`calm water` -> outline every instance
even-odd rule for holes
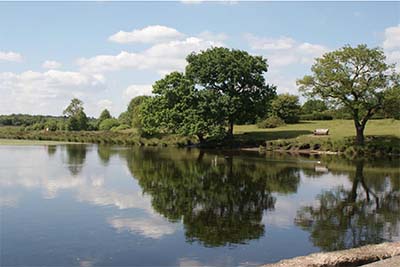
[[[319,251],[329,251],[389,240],[400,240],[400,177],[399,162],[391,160],[377,161],[345,160],[337,157],[315,158],[263,155],[251,152],[219,153],[195,150],[126,148],[72,145],[68,146],[0,146],[1,265],[88,266],[96,265],[111,266],[196,266],[203,265],[222,266],[255,265]]]

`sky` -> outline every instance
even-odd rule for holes
[[[329,51],[348,45],[366,44],[370,47],[381,47],[386,54],[388,63],[400,62],[400,2],[242,2],[238,1],[218,2],[194,1],[159,2],[0,2],[0,114],[18,113],[60,115],[73,97],[83,100],[86,114],[97,117],[105,107],[116,117],[125,110],[130,99],[138,95],[151,94],[152,84],[171,71],[184,71],[186,54],[218,46],[245,50],[254,55],[260,55],[267,59],[269,67],[265,75],[268,83],[277,85],[278,93],[298,94],[296,80],[309,73],[314,59]]]

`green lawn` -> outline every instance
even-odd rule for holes
[[[323,138],[340,139],[347,137],[355,136],[355,128],[352,120],[330,120],[328,121],[305,121],[295,124],[287,124],[287,125],[271,129],[261,129],[254,125],[237,125],[234,129],[236,135],[240,136],[244,135],[253,136],[256,138],[264,138],[264,140],[274,140],[288,138],[294,138],[299,137],[300,139],[317,138]],[[391,136],[400,138],[400,120],[385,119],[383,120],[371,120],[366,124],[365,135],[384,136]],[[329,136],[313,136],[312,133],[316,128],[329,128]]]

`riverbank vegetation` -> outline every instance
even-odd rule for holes
[[[394,119],[400,119],[400,75],[395,70],[395,66],[386,64],[384,52],[378,48],[369,48],[364,45],[354,47],[346,46],[338,50],[324,54],[321,58],[316,59],[311,69],[312,74],[298,80],[299,89],[308,99],[302,106],[297,95],[285,94],[277,95],[275,86],[266,82],[265,75],[268,69],[267,59],[251,55],[245,51],[218,47],[187,55],[187,67],[184,72],[172,72],[153,84],[153,96],[138,96],[131,100],[126,110],[117,117],[113,117],[108,110],[103,110],[98,118],[90,118],[85,114],[83,102],[75,97],[63,112],[63,116],[36,116],[20,114],[0,115],[0,138],[44,140],[76,142],[139,145],[174,145],[185,146],[195,144],[206,147],[252,147],[261,145],[268,150],[297,151],[321,151],[363,153],[384,153],[399,154],[399,122]],[[330,136],[311,136],[312,131],[321,128],[330,130]],[[364,138],[364,131],[368,136]]]

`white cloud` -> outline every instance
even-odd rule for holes
[[[391,64],[396,64],[396,67],[397,71],[400,71],[400,23],[399,25],[391,27],[386,28],[384,32],[384,40],[382,45],[387,59],[387,62]]]
[[[252,34],[245,34],[245,38],[248,42],[251,48],[258,51],[263,51],[263,52],[267,58],[269,63],[272,68],[286,66],[293,64],[311,64],[314,60],[316,58],[327,52],[328,52],[328,48],[322,45],[317,44],[313,44],[305,42],[304,43],[298,42],[292,38],[288,37],[270,38],[259,37]]]
[[[182,38],[184,35],[176,30],[176,29],[165,26],[159,25],[152,25],[141,29],[136,29],[130,32],[120,31],[113,35],[109,37],[109,40],[113,42],[125,44],[128,43],[158,43]]]
[[[22,60],[22,55],[18,53],[9,51],[10,52],[6,52],[0,51],[0,62],[2,61],[17,62],[21,62]]]
[[[170,235],[174,233],[177,229],[177,225],[169,222],[157,215],[153,214],[146,218],[123,218],[117,217],[109,219],[108,218],[108,222],[111,226],[119,231],[127,231],[137,233],[146,237],[154,239],[159,239],[166,235]]]
[[[156,44],[142,52],[134,53],[123,51],[116,55],[100,55],[90,58],[80,58],[77,62],[83,72],[95,73],[125,69],[153,70],[162,75],[177,70],[183,70],[186,64],[186,56],[192,52],[197,52],[215,46],[221,46],[225,45],[221,41],[206,40],[196,37],[189,37],[183,40],[179,40]]]
[[[152,85],[148,84],[131,84],[124,92],[124,97],[129,99],[133,98],[137,96],[146,95],[151,95],[152,91]]]
[[[181,3],[186,4],[200,4],[204,2],[204,0],[181,0]]]
[[[204,31],[199,34],[196,36],[204,40],[213,41],[217,41],[222,42],[228,39],[228,35],[224,33],[215,33],[208,31]]]
[[[275,38],[268,38],[258,37],[252,34],[245,34],[245,38],[249,43],[251,48],[257,50],[276,50],[289,49],[294,47],[295,43],[296,43],[294,39],[287,37],[282,37],[274,39]]]
[[[73,97],[83,97],[89,95],[93,95],[105,87],[103,75],[98,75],[85,74],[77,72],[50,70],[45,72],[26,71],[21,73],[6,72],[0,73],[0,92],[2,92],[2,96],[0,99],[0,113],[7,113],[11,112],[18,113],[61,114],[61,108],[65,105],[67,101]]]
[[[398,49],[400,48],[400,23],[399,25],[391,27],[386,28],[384,33],[385,39],[383,43],[383,47],[385,50]]]
[[[43,62],[42,67],[48,69],[57,69],[61,67],[62,65],[62,64],[56,61],[50,60],[45,60],[47,61]]]
[[[112,110],[113,104],[113,102],[111,100],[107,99],[103,99],[99,100],[96,104],[97,108],[100,110],[108,109],[109,111]]]

